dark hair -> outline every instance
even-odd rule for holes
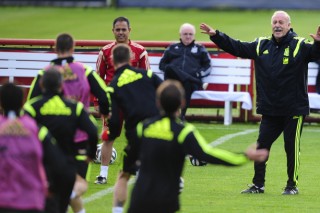
[[[19,115],[19,111],[20,111],[23,105],[23,101],[24,95],[22,88],[19,87],[12,83],[5,83],[4,85],[0,87],[0,102],[1,106],[4,111],[5,115],[9,115],[8,114],[9,111],[13,111],[17,114],[15,115]]]
[[[44,91],[46,92],[55,93],[59,93],[63,80],[62,74],[60,73],[58,68],[53,66],[52,66],[48,68],[47,68],[44,73],[40,80]]]
[[[56,52],[59,53],[64,53],[71,50],[74,46],[74,41],[73,37],[69,34],[65,33],[63,33],[59,35],[58,36],[56,39],[56,44],[55,42],[56,48]]]
[[[125,17],[122,16],[117,18],[113,21],[113,28],[114,28],[116,23],[119,22],[126,22],[128,26],[128,28],[130,28],[130,24],[129,20]]]
[[[130,48],[125,44],[118,44],[113,48],[112,52],[113,58],[113,63],[114,65],[122,63],[129,63],[130,61]]]
[[[181,106],[185,96],[184,90],[182,86],[178,81],[174,80],[166,80],[161,84],[157,90],[157,97],[161,107],[167,115],[173,115]]]

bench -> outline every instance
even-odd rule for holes
[[[224,124],[229,126],[232,122],[232,102],[242,102],[242,108],[246,110],[252,110],[252,99],[249,92],[240,90],[240,86],[246,86],[250,85],[251,81],[251,60],[247,59],[232,59],[212,58],[212,69],[210,75],[202,79],[205,83],[213,84],[217,84],[228,85],[228,89],[225,91],[203,90],[195,91],[192,95],[191,100],[201,100],[220,101],[224,101]],[[163,72],[160,71],[158,65],[160,61],[161,57],[150,57],[150,65],[152,70],[163,78]]]
[[[319,110],[320,108],[320,94],[316,93],[315,89],[317,74],[318,76],[318,67],[319,67],[317,63],[312,63],[314,62],[308,64],[308,87],[309,92],[308,93],[310,109],[314,109]]]
[[[232,123],[232,102],[242,102],[242,108],[248,110],[252,109],[252,100],[249,92],[245,91],[238,91],[239,88],[235,85],[249,85],[251,77],[251,61],[246,59],[228,59],[214,58],[212,61],[213,67],[210,75],[202,80],[210,84],[224,84],[228,85],[228,91],[211,91],[213,90],[197,91],[192,94],[192,100],[206,100],[221,101],[225,102],[224,124],[228,125]],[[38,71],[48,65],[50,61],[56,57],[56,53],[40,52],[8,52],[4,51],[0,53],[0,80],[5,80],[2,78],[8,78],[10,82],[17,81],[20,86],[29,88],[33,78],[37,75]],[[94,70],[97,57],[97,53],[74,53],[75,60],[91,66]],[[154,55],[149,57],[151,69],[161,78],[163,79],[163,72],[159,70],[159,66],[158,65],[162,55]]]
[[[18,81],[19,85],[26,88],[30,87],[30,84],[34,77],[38,74],[39,70],[49,65],[50,61],[56,57],[56,53],[50,53],[44,52],[46,53],[36,52],[0,52],[0,80],[5,80],[2,78],[8,78],[9,82]],[[90,66],[95,70],[95,63],[97,58],[97,54],[74,54],[75,60],[82,62]]]

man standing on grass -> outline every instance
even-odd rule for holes
[[[266,149],[270,150],[274,141],[283,133],[287,162],[287,173],[288,177],[286,185],[282,193],[284,195],[293,195],[298,194],[298,181],[300,158],[300,141],[304,119],[309,113],[309,103],[307,91],[307,85],[308,63],[316,60],[320,58],[320,25],[318,28],[316,34],[309,35],[314,39],[313,43],[305,39],[298,36],[291,27],[291,20],[289,15],[284,11],[277,11],[271,16],[272,37],[261,37],[252,42],[243,42],[234,39],[204,23],[200,25],[201,32],[209,35],[212,41],[225,51],[238,57],[253,59],[255,64],[256,87],[257,93],[257,113],[262,115],[258,138],[257,141],[258,145],[257,149]],[[254,183],[247,188],[240,193],[264,193],[267,158],[265,162],[255,162],[254,167],[255,173],[252,182]]]
[[[117,17],[113,22],[113,28],[112,30],[115,37],[116,41],[103,47],[100,52],[96,63],[97,69],[96,69],[101,78],[103,79],[108,86],[111,81],[115,73],[115,68],[112,61],[112,51],[114,47],[118,44],[127,44],[130,48],[131,53],[130,60],[131,66],[142,69],[147,70],[150,68],[147,52],[144,47],[136,43],[131,41],[129,38],[131,30],[130,23],[128,19],[124,17]],[[103,123],[102,136],[101,159],[101,164],[100,173],[97,177],[95,183],[98,184],[103,184],[107,183],[108,169],[112,154],[112,150],[114,141],[107,138],[108,125],[104,117],[102,117]],[[97,100],[95,100],[95,105],[97,105]],[[121,115],[119,119],[123,120]],[[119,134],[122,132],[120,130]]]

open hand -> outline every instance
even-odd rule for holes
[[[320,26],[318,26],[317,33],[315,34],[310,34],[311,37],[316,41],[320,41]]]
[[[212,36],[216,35],[216,30],[215,30],[211,27],[208,25],[204,23],[201,23],[200,26],[201,31],[202,29],[201,33],[206,34],[210,36]]]
[[[256,149],[256,144],[249,146],[245,153],[246,153],[247,157],[251,160],[258,162],[262,162],[266,160],[269,154],[269,151],[266,149]]]

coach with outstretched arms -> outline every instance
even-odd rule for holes
[[[252,42],[243,42],[236,40],[204,23],[199,26],[203,33],[209,35],[211,40],[220,48],[229,53],[239,57],[253,59],[255,64],[256,89],[257,93],[257,113],[262,115],[259,131],[257,150],[265,148],[270,150],[274,141],[283,133],[285,150],[287,158],[287,171],[288,179],[282,195],[293,195],[298,194],[298,181],[300,157],[300,141],[304,119],[309,113],[309,103],[307,91],[307,85],[308,63],[316,60],[320,58],[320,25],[318,28],[316,34],[309,35],[314,39],[313,43],[304,38],[298,37],[291,27],[291,23],[290,16],[284,11],[277,11],[272,15],[271,22],[272,36],[268,37],[260,37]],[[261,163],[255,162],[254,167],[254,171],[253,184],[247,189],[240,193],[264,193],[266,165],[267,160]]]

